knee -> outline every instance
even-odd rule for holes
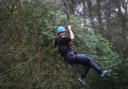
[[[86,65],[90,64],[91,60],[87,57],[86,56],[82,56],[80,57],[76,57],[76,59],[78,63]]]

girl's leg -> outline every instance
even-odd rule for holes
[[[82,71],[81,78],[85,80],[86,80],[88,72],[89,72],[90,66],[86,65],[88,66],[84,66],[83,73]]]
[[[78,64],[83,64],[83,65],[92,67],[97,73],[101,74],[102,72],[102,68],[92,59],[86,54],[76,54],[76,60]]]

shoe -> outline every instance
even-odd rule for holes
[[[103,77],[107,75],[108,71],[106,70],[102,70],[101,77]]]
[[[86,86],[86,80],[81,78],[78,78],[79,81],[85,86]]]

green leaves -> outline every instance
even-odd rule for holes
[[[67,26],[66,14],[62,11],[63,9],[62,7],[58,8],[59,7],[55,5],[46,1],[38,0],[24,0],[17,3],[12,15],[7,18],[3,18],[5,13],[5,17],[8,15],[8,8],[0,17],[2,19],[1,23],[0,38],[1,36],[0,43],[1,46],[0,51],[0,56],[1,60],[0,67],[0,88],[3,89],[24,89],[28,88],[35,89],[44,89],[42,88],[49,89],[49,88],[56,89],[56,88],[63,89],[72,89],[81,88],[79,81],[77,81],[77,77],[79,77],[82,70],[83,66],[72,66],[68,65],[58,53],[56,49],[53,46],[56,35],[54,28],[58,25],[62,25]],[[86,21],[90,18],[83,18],[72,15],[70,17],[72,28],[75,35],[74,46],[79,51],[86,52],[100,64],[105,68],[109,70],[109,77],[101,79],[92,71],[89,72],[89,84],[96,89],[109,89],[113,88],[118,89],[122,88],[126,89],[127,85],[126,82],[128,78],[127,75],[128,71],[127,70],[127,61],[128,59],[124,59],[111,49],[113,48],[109,42],[109,41],[104,38],[99,34],[97,34],[90,24],[90,23]],[[52,27],[50,22],[52,18],[53,22]],[[3,22],[7,20],[6,24]],[[9,3],[11,2],[5,1]]]

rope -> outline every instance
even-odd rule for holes
[[[69,4],[69,0],[64,0],[64,2],[63,2],[65,6],[67,18],[67,23],[69,26],[70,22],[70,17]]]

